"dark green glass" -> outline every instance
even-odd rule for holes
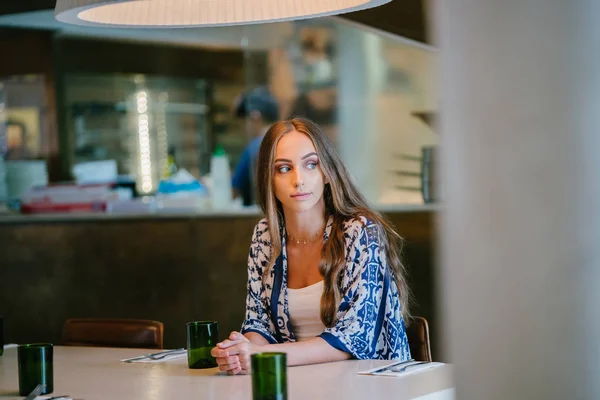
[[[187,345],[188,365],[190,369],[195,369],[212,368],[217,366],[216,359],[210,354],[212,349],[218,342],[218,326],[216,321],[197,321],[187,323]]]
[[[41,394],[53,393],[53,344],[27,344],[18,346],[18,364],[19,386],[19,396],[27,396],[38,384],[46,384],[45,388]]]
[[[251,366],[252,384],[253,400],[287,400],[287,358],[285,353],[265,352],[267,353],[258,353],[251,355]]]
[[[3,331],[4,333],[3,322],[3,318],[4,317],[0,316],[0,356],[4,355],[3,354],[4,346],[4,338]]]

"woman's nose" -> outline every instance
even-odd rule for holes
[[[303,185],[303,177],[300,171],[297,171],[295,175],[295,181],[294,183],[295,187],[299,187]]]

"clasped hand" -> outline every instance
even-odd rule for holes
[[[227,372],[228,375],[245,374],[250,374],[250,355],[259,352],[259,346],[250,342],[247,338],[240,333],[235,331],[230,334],[229,338],[217,344],[211,351],[211,355],[215,357],[220,371]]]

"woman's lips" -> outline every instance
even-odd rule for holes
[[[296,193],[291,195],[292,198],[298,200],[302,200],[307,198],[312,194],[310,193]]]

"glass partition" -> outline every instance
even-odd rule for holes
[[[78,74],[68,74],[65,79],[65,90],[67,121],[67,136],[73,140],[74,164],[102,160],[116,160],[119,174],[135,178],[137,190],[141,195],[155,192],[160,180],[168,176],[173,163],[178,167],[185,169],[198,178],[208,173],[211,146],[209,132],[207,96],[207,83],[201,79],[181,79],[142,75],[98,74],[94,75]]]
[[[3,153],[10,147],[11,157],[35,158],[56,148],[56,140],[48,140],[41,132],[54,121],[38,117],[49,109],[59,113],[62,158],[63,180],[77,163],[114,159],[119,174],[132,176],[140,194],[154,194],[160,180],[168,176],[174,164],[200,179],[209,174],[210,158],[217,144],[226,150],[233,170],[238,163],[244,147],[252,140],[246,129],[246,122],[234,116],[234,101],[244,90],[266,85],[280,104],[280,117],[305,116],[320,124],[335,145],[360,189],[374,205],[423,204],[423,150],[437,146],[439,138],[432,123],[438,110],[436,68],[437,55],[435,49],[338,18],[330,17],[301,21],[263,24],[244,27],[202,28],[172,30],[102,30],[85,33],[97,41],[129,41],[136,53],[156,56],[161,62],[140,74],[137,70],[147,67],[142,63],[132,63],[131,56],[122,52],[107,64],[105,57],[101,67],[78,62],[78,55],[68,49],[85,49],[81,45],[72,47],[68,33],[57,33],[60,55],[57,84],[61,94],[34,95],[45,103],[38,105],[18,105],[10,93],[31,93],[36,90],[48,91],[43,79],[4,83],[10,126],[4,125]],[[175,49],[185,48],[185,60],[171,61]],[[46,104],[49,99],[56,99],[58,112]],[[195,67],[190,69],[183,65],[189,60]],[[144,37],[154,45],[144,47]],[[28,89],[11,90],[17,84]],[[19,121],[30,121],[20,128]]]
[[[247,69],[266,69],[267,82],[247,82],[248,87],[266,84],[280,103],[281,117],[304,116],[320,124],[334,143],[356,182],[371,203],[378,205],[409,204],[422,204],[422,149],[438,145],[438,136],[432,123],[438,108],[436,91],[437,87],[435,70],[436,54],[434,49],[337,18],[324,18],[315,20],[268,24],[275,32],[289,32],[267,50],[267,63],[260,65],[247,58]],[[284,24],[292,27],[283,29]]]
[[[48,118],[46,84],[43,75],[21,75],[0,78],[0,154],[6,160],[28,160],[48,157],[51,152],[53,139],[49,131],[50,122]]]

